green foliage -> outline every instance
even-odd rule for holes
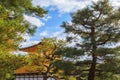
[[[31,25],[30,23],[24,20],[24,15],[34,16],[37,17],[43,17],[44,15],[45,13],[46,15],[46,11],[39,7],[34,7],[31,2],[31,0],[0,0],[0,26],[1,24],[0,29],[0,47],[1,45],[4,46],[9,47],[14,46],[15,49],[19,44],[19,42],[21,42],[23,40],[22,37],[25,33],[27,33],[31,35],[33,35],[33,34],[35,31],[36,27],[35,25]]]
[[[25,56],[17,55],[12,54],[12,52],[16,50],[19,46],[19,44],[22,40],[23,42],[23,35],[27,33],[28,34],[32,36],[36,29],[36,26],[31,24],[28,22],[24,20],[24,15],[27,15],[37,17],[42,17],[48,12],[46,11],[40,7],[38,6],[39,7],[34,7],[31,2],[31,0],[0,0],[0,80],[6,80],[6,78],[5,78],[7,74],[12,75],[14,72],[14,70],[25,64],[26,64],[25,58],[26,60]]]
[[[73,71],[75,68],[71,62],[63,61],[64,60],[59,61],[61,60],[57,60],[52,64],[56,67],[54,71],[57,72],[60,70],[62,70],[64,71],[60,74],[64,75],[62,76],[69,75],[73,74]]]
[[[76,78],[72,76],[71,77],[69,76],[65,76],[65,80],[76,80]]]
[[[68,36],[68,41],[72,41],[76,43],[75,49],[76,48],[77,48],[75,52],[74,50],[76,49],[66,50],[64,57],[65,56],[71,57],[78,56],[79,58],[83,57],[84,58],[83,55],[86,56],[90,57],[89,59],[79,59],[77,58],[72,62],[76,61],[78,65],[78,61],[79,63],[79,68],[83,67],[82,69],[82,73],[80,73],[78,74],[82,77],[87,77],[88,75],[88,80],[94,80],[96,76],[97,77],[100,77],[100,72],[102,76],[105,75],[101,73],[105,73],[106,74],[106,78],[105,76],[104,79],[99,79],[102,80],[108,80],[111,78],[107,77],[108,75],[109,77],[109,73],[112,75],[114,76],[118,71],[119,73],[118,69],[120,65],[119,63],[120,61],[118,57],[120,56],[120,47],[115,45],[120,42],[120,22],[119,24],[120,18],[120,9],[115,9],[110,5],[109,0],[100,0],[97,2],[92,4],[92,5],[85,8],[77,11],[71,14],[72,19],[71,22],[72,23],[66,22],[62,22],[64,23],[60,26],[63,27],[65,29],[65,33],[69,34],[67,35],[71,34],[75,35],[74,37],[72,36]],[[113,46],[112,48],[109,46]],[[79,36],[80,38],[80,39],[78,38]],[[81,75],[83,74],[84,76]],[[75,36],[77,35],[77,37]],[[77,66],[76,67],[77,69]]]
[[[65,49],[61,49],[55,52],[57,53],[54,54],[59,55],[61,55],[62,52],[62,56],[72,58],[76,58],[82,55],[85,55],[83,54],[84,52],[83,51],[76,48],[68,47],[63,48]]]
[[[14,70],[15,70],[21,66],[25,65],[26,64],[28,63],[26,62],[25,58],[26,60],[25,56],[19,55],[11,54],[6,51],[2,52],[4,51],[0,51],[0,80],[5,80],[10,77],[13,76],[14,72]]]

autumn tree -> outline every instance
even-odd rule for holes
[[[88,56],[87,58],[89,57],[89,59],[85,59],[80,60],[80,59],[75,62],[78,62],[77,65],[84,69],[80,71],[86,71],[87,75],[86,76],[88,80],[95,80],[96,76],[98,77],[102,76],[103,78],[99,79],[102,80],[107,80],[103,76],[107,75],[106,78],[108,75],[106,74],[119,74],[118,68],[119,69],[120,67],[119,58],[119,46],[115,46],[120,42],[120,9],[112,7],[108,0],[101,0],[97,2],[95,3],[94,1],[91,6],[89,6],[83,9],[78,10],[75,12],[71,14],[72,19],[71,22],[62,22],[64,23],[60,26],[63,27],[65,29],[65,33],[72,35],[71,34],[74,36],[68,36],[68,41],[74,41],[72,42],[76,43],[76,49],[80,50],[79,54],[71,54],[71,56],[76,56],[80,58],[84,56]],[[88,67],[82,67],[82,64],[86,65]],[[82,78],[82,75],[81,76]]]
[[[46,80],[49,78],[54,78],[56,80],[58,78],[59,74],[58,68],[56,72],[56,69],[57,67],[55,66],[55,62],[60,60],[63,58],[60,56],[55,54],[57,50],[63,49],[63,48],[65,45],[65,41],[61,40],[57,40],[56,38],[43,38],[40,43],[36,52],[33,52],[29,53],[28,62],[30,63],[27,65],[32,66],[33,66],[31,70],[28,71],[32,71],[39,72],[41,74],[43,74],[43,79]]]

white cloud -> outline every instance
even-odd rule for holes
[[[26,20],[31,23],[31,24],[36,26],[39,27],[44,26],[44,24],[41,20],[40,22],[40,18],[39,20],[38,18],[26,15],[24,15],[25,20]]]
[[[53,17],[51,16],[47,16],[49,15],[45,16],[44,18],[41,18],[45,21],[47,21]]]
[[[58,39],[62,40],[66,40],[67,35],[68,36],[70,36],[74,37],[75,36],[80,39],[80,37],[73,34],[69,34],[69,35],[64,33],[64,30],[59,31],[55,32],[54,32],[52,36],[50,37],[56,37]],[[75,46],[75,44],[79,41],[75,41],[75,43],[73,40],[72,42],[68,42],[67,45],[67,46],[71,47]]]
[[[92,1],[96,2],[99,0],[33,0],[32,2],[34,3],[32,4],[36,6],[39,5],[42,7],[51,7],[50,11],[51,10],[53,10],[58,9],[60,13],[67,12],[72,12],[78,9],[81,9],[87,6],[88,5],[90,5]],[[120,0],[110,0],[110,3],[114,6],[120,6]]]
[[[110,0],[110,3],[115,7],[120,7],[120,0]]]
[[[55,9],[55,8],[59,10],[60,13],[65,12],[69,12],[73,11],[77,9],[83,8],[87,5],[89,4],[90,0],[83,0],[85,1],[77,0],[33,0],[33,5],[36,5],[34,6],[39,5],[43,7],[48,7],[52,6],[51,8],[53,9],[54,6],[54,11]]]
[[[31,36],[30,35],[26,33],[27,34],[22,35],[23,39],[26,41],[30,40]]]
[[[57,39],[61,39],[65,40],[66,39],[66,35],[63,30],[55,32],[54,32],[51,37],[57,37]]]
[[[44,31],[40,33],[40,36],[44,37],[48,35],[48,31]]]
[[[33,41],[29,40],[33,37],[31,36],[30,35],[26,33],[26,34],[23,35],[23,37],[25,41],[21,42],[19,47],[21,47],[19,48],[23,47],[21,48],[31,46],[36,44],[40,42],[36,40]]]

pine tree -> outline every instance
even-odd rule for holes
[[[20,42],[23,41],[23,35],[27,33],[27,34],[32,35],[33,35],[36,29],[36,26],[35,26],[31,24],[27,21],[24,19],[24,15],[27,15],[42,18],[40,17],[44,17],[44,15],[48,12],[46,11],[39,6],[36,7],[32,5],[32,4],[31,0],[0,0],[0,80],[6,80],[6,76],[8,73],[12,75],[13,74],[15,69],[21,66],[22,66],[25,61],[22,59],[26,59],[25,58],[21,56],[17,56],[13,54],[9,53],[12,51],[15,51],[19,46]]]
[[[113,73],[115,74],[120,72],[116,70],[120,67],[120,65],[119,60],[117,56],[119,56],[119,46],[115,46],[120,42],[120,14],[120,10],[119,8],[115,8],[110,5],[109,0],[101,0],[96,3],[94,1],[92,5],[85,8],[77,11],[71,14],[72,19],[71,22],[72,23],[66,22],[62,22],[64,23],[60,26],[63,27],[65,29],[65,33],[70,34],[74,34],[74,36],[70,36],[67,38],[69,42],[70,41],[76,41],[76,39],[79,41],[77,42],[76,43],[76,48],[81,50],[79,57],[85,55],[92,57],[88,61],[88,64],[84,62],[88,59],[81,60],[79,65],[82,65],[82,61],[85,65],[89,65],[87,67],[88,69],[84,71],[89,71],[88,72],[87,77],[88,75],[88,80],[95,80],[96,75],[97,76],[104,75],[104,73]],[[110,68],[111,64],[112,66],[112,68]],[[81,38],[78,39],[78,36],[79,37]],[[74,54],[70,55],[73,56]],[[102,80],[104,80],[103,77]],[[81,53],[82,51],[82,55]],[[77,54],[76,56],[78,56]],[[83,71],[85,70],[81,70]],[[111,46],[113,47],[110,47]]]
[[[24,38],[22,38],[25,33],[27,33],[31,35],[33,35],[34,31],[35,33],[36,26],[33,25],[24,19],[24,15],[27,15],[37,17],[42,17],[48,12],[46,11],[39,6],[36,7],[32,5],[31,0],[0,0],[0,48],[8,47],[10,48],[14,46],[15,49],[23,39]]]

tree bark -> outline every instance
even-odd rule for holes
[[[92,61],[90,69],[89,68],[88,80],[94,80],[96,69],[96,60],[97,62],[96,50],[97,46],[96,48],[96,42],[95,37],[96,39],[95,32],[95,27],[92,27],[91,30],[91,41],[92,53],[91,51],[92,57]]]
[[[88,76],[88,80],[94,80],[96,68],[96,64],[97,58],[94,54],[93,57],[93,58],[91,66],[89,72]]]
[[[44,75],[43,78],[43,80],[47,80],[47,76]]]
[[[43,80],[47,80],[47,75],[44,75],[43,78]]]

